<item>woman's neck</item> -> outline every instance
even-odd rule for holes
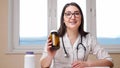
[[[74,30],[75,31],[67,30],[67,35],[72,45],[74,44],[79,34],[79,32]]]

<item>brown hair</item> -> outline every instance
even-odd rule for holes
[[[64,7],[62,11],[60,22],[61,24],[60,23],[60,28],[58,29],[58,33],[60,37],[63,37],[66,32],[66,27],[64,21],[64,15],[65,9],[69,6],[74,6],[78,8],[81,15],[81,25],[80,25],[78,30],[82,37],[83,35],[85,37],[88,33],[89,32],[85,32],[84,29],[84,19],[82,11],[80,7],[77,3],[73,2],[70,3],[67,3]]]

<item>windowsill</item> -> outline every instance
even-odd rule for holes
[[[109,53],[120,53],[120,45],[102,45],[102,47],[106,49]]]

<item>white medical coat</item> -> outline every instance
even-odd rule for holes
[[[112,61],[112,59],[108,53],[109,52],[105,51],[105,49],[100,46],[97,42],[95,37],[90,34],[89,33],[86,37],[82,37],[82,43],[86,48],[86,52],[84,49],[83,50],[80,44],[79,47],[80,47],[77,54],[76,50],[77,51],[76,47],[77,48],[78,43],[80,43],[81,41],[81,39],[80,34],[77,39],[73,45],[71,45],[70,41],[66,33],[63,37],[63,39],[65,47],[66,50],[69,55],[69,57],[66,57],[64,56],[65,54],[62,43],[62,39],[60,37],[60,48],[57,52],[52,62],[51,67],[52,68],[71,68],[71,63],[74,61],[79,60],[83,61],[84,58],[84,61],[87,61],[87,59],[90,53],[94,54],[95,56],[96,54],[97,59],[106,59],[110,61]],[[45,49],[41,58],[42,60],[46,55],[47,57],[47,50]],[[77,57],[78,54],[78,59]]]

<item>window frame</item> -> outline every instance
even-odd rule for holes
[[[88,20],[87,20],[87,24],[88,24],[88,31],[92,34],[97,38],[97,30],[96,30],[96,27],[97,25],[96,25],[96,0],[91,0],[91,1],[88,0],[88,4],[87,4],[90,8],[88,9],[88,12],[87,12],[88,14],[86,14],[91,16],[88,16],[88,18],[87,18]],[[117,45],[103,45],[103,44],[100,44],[103,48],[105,48],[109,53],[120,53],[120,44]],[[90,14],[89,14],[90,13]]]
[[[45,45],[41,45],[39,46],[35,45],[34,47],[34,45],[24,46],[25,45],[20,46],[19,43],[19,0],[8,0],[8,51],[6,52],[11,53],[25,53],[27,51],[32,51],[36,53],[42,53],[43,49]],[[47,2],[48,6],[49,13],[47,10],[48,14],[48,18],[47,18],[49,22],[48,25],[48,29],[47,30],[49,34],[50,30],[55,29],[56,29],[56,26],[50,26],[54,24],[54,25],[58,25],[54,23],[56,22],[51,21],[53,20],[52,19],[56,20],[55,13],[57,11],[53,10],[57,7],[52,7],[55,6],[51,3],[56,2],[52,0],[48,0],[48,4]]]
[[[19,0],[8,0],[9,4],[8,2],[9,6],[8,4],[8,51],[6,52],[11,53],[25,53],[27,51],[32,51],[36,53],[42,53],[44,46],[45,45],[37,46],[20,46],[19,44],[19,40],[18,42],[19,38]],[[87,23],[87,31],[91,33],[92,35],[96,36],[96,0],[86,0],[86,11],[87,15],[86,13],[87,17],[86,15],[87,19],[86,18],[87,22],[86,20]],[[48,33],[50,33],[50,30],[55,29],[57,29],[57,13],[56,15],[57,11],[57,0],[48,0],[48,22],[49,20],[48,27]],[[106,45],[101,45],[107,50],[108,50],[109,53],[120,53],[120,45],[110,45],[112,46],[108,45],[110,46]]]

